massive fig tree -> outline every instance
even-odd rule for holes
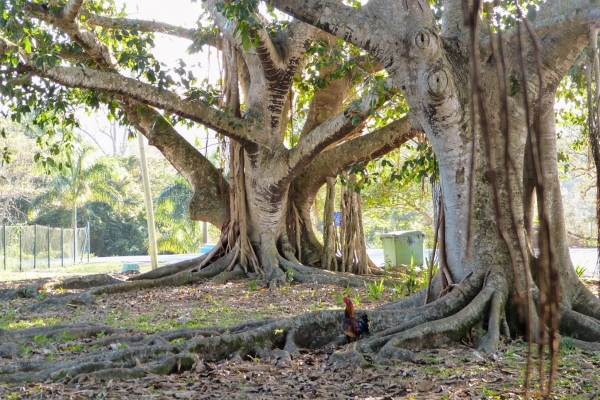
[[[258,273],[273,285],[283,282],[286,269],[294,272],[298,281],[313,273],[304,265],[319,266],[322,246],[315,237],[309,218],[312,201],[327,178],[347,169],[350,164],[371,159],[391,150],[414,135],[407,118],[367,130],[364,123],[391,98],[394,89],[384,81],[364,83],[370,72],[381,71],[366,54],[345,51],[335,37],[300,21],[269,22],[258,12],[255,4],[230,4],[212,0],[192,7],[200,18],[197,29],[185,29],[158,22],[128,19],[116,12],[112,2],[73,1],[62,4],[13,1],[3,6],[2,52],[3,56],[3,94],[14,118],[34,110],[37,124],[46,125],[53,118],[75,125],[70,109],[75,101],[92,108],[102,103],[107,105],[113,116],[132,126],[158,148],[195,190],[189,208],[192,219],[207,221],[222,229],[222,237],[216,249],[195,266],[198,270],[220,260],[212,269],[219,271],[236,269]],[[155,32],[189,40],[191,48],[219,51],[222,77],[219,88],[201,85],[203,71],[181,65],[169,72],[150,53]],[[214,130],[226,143],[230,163],[220,170],[177,131],[177,123],[192,123]],[[293,96],[293,84],[310,78],[306,68],[312,69],[315,83],[302,85],[304,114],[293,120],[298,111]],[[365,251],[359,262],[348,264],[343,272],[369,272]],[[321,59],[336,49],[339,57],[330,54],[328,62]],[[239,18],[250,15],[249,22]]]
[[[424,131],[437,155],[442,196],[438,216],[440,273],[429,290],[370,313],[372,335],[357,346],[378,362],[414,357],[406,350],[461,340],[478,324],[486,333],[476,342],[487,354],[497,350],[500,335],[527,335],[530,342],[549,343],[554,353],[561,333],[574,337],[579,345],[597,347],[600,340],[600,303],[578,280],[569,257],[558,178],[554,113],[555,91],[561,79],[589,41],[589,23],[597,19],[598,7],[588,0],[549,0],[541,3],[528,21],[517,7],[514,15],[497,17],[494,9],[475,1],[446,0],[432,6],[425,0],[372,0],[350,6],[336,0],[269,0],[264,2],[294,18],[281,25],[261,16],[257,1],[207,1],[189,7],[200,14],[204,8],[218,29],[185,29],[153,21],[131,20],[115,14],[101,2],[77,0],[47,4],[14,0],[4,7],[0,40],[4,100],[18,113],[23,113],[34,98],[42,111],[59,111],[75,97],[107,104],[151,140],[196,190],[189,209],[193,217],[223,227],[222,246],[204,260],[195,261],[193,272],[156,271],[151,277],[182,283],[235,267],[262,273],[270,282],[282,281],[283,271],[292,270],[296,279],[313,279],[316,275],[303,264],[319,263],[321,249],[307,217],[317,189],[353,162],[365,160],[388,151],[419,131]],[[244,325],[212,339],[194,338],[177,348],[162,346],[165,354],[197,354],[218,359],[236,351],[257,354],[278,347],[293,353],[300,347],[315,348],[339,339],[339,312],[322,312],[286,320]],[[373,91],[359,91],[360,96],[348,104],[350,81],[340,79],[315,91],[302,131],[292,143],[285,140],[290,118],[292,83],[302,74],[316,39],[333,44],[337,38],[361,50],[374,60],[364,71],[386,70],[390,80]],[[140,41],[128,42],[122,38],[135,34],[148,41],[152,32],[166,33],[218,48],[224,54],[225,85],[216,98],[182,75],[179,86],[170,83]],[[198,122],[231,140],[229,180],[176,132],[175,120]],[[369,125],[369,115],[402,95],[411,112],[363,135],[358,130]],[[533,220],[540,220],[540,252],[531,247]],[[85,292],[89,295],[126,290],[138,281]],[[150,362],[155,356],[131,349],[127,354]],[[318,280],[333,279],[330,274],[319,273]],[[356,56],[353,65],[361,65],[362,56]]]
[[[589,25],[598,10],[593,1],[543,1],[528,21],[520,9],[508,25],[495,16],[492,8],[483,8],[482,2],[444,1],[441,20],[436,20],[433,9],[424,1],[399,2],[373,0],[358,8],[349,7],[334,1],[305,1],[269,0],[270,4],[293,16],[366,50],[386,69],[410,106],[412,120],[417,121],[432,143],[439,162],[443,199],[441,260],[449,283],[460,284],[469,306],[449,312],[455,315],[441,323],[413,327],[386,343],[380,351],[391,356],[401,347],[425,334],[433,339],[437,334],[459,330],[471,324],[475,315],[486,316],[487,333],[480,345],[487,351],[494,351],[500,332],[524,332],[524,320],[531,329],[529,338],[542,343],[548,339],[554,352],[558,341],[558,332],[594,342],[600,341],[598,323],[600,304],[576,277],[569,257],[557,171],[554,108],[557,85],[589,41]],[[540,253],[535,255],[531,245],[535,201],[541,228]],[[505,313],[507,309],[521,310],[517,313]]]

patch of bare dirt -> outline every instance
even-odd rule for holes
[[[413,398],[418,399],[441,398],[535,398],[540,396],[539,387],[534,387],[527,395],[523,387],[527,345],[519,341],[504,343],[494,357],[484,357],[468,344],[419,352],[420,361],[416,363],[399,363],[390,367],[351,368],[331,362],[330,355],[344,348],[329,348],[314,352],[304,352],[288,359],[273,356],[267,359],[234,359],[219,363],[199,359],[191,370],[176,372],[166,376],[150,375],[137,379],[102,382],[90,376],[81,376],[77,382],[66,380],[60,375],[44,382],[25,382],[17,384],[0,384],[0,399],[27,399],[40,398],[63,399],[106,398],[124,399],[249,398]],[[313,284],[294,285],[273,291],[262,288],[252,281],[239,281],[220,286],[209,283],[175,288],[165,288],[99,297],[91,307],[69,307],[35,314],[27,309],[47,296],[63,293],[60,289],[32,298],[19,298],[0,305],[0,328],[13,329],[54,324],[97,323],[124,330],[114,334],[102,333],[93,339],[96,344],[102,338],[103,345],[90,345],[91,339],[73,339],[66,336],[53,341],[40,336],[26,343],[19,343],[18,355],[14,359],[0,358],[0,370],[13,362],[50,362],[73,359],[95,353],[115,351],[120,347],[118,337],[190,327],[226,326],[252,319],[284,317],[321,309],[342,308],[341,297],[348,294],[360,303],[359,308],[370,309],[398,297],[398,293],[387,289],[378,300],[370,297],[368,289],[345,291],[337,287]],[[556,398],[600,399],[600,353],[580,351],[567,346],[561,349],[559,373],[554,394]],[[598,294],[599,281],[587,281],[588,286]],[[0,290],[10,286],[0,283]]]

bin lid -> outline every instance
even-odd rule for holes
[[[412,230],[410,231],[396,231],[384,233],[380,235],[380,238],[393,237],[413,236],[417,236],[422,235],[420,236],[425,236],[425,232],[418,230]]]

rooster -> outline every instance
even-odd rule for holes
[[[342,321],[342,329],[347,339],[348,344],[346,350],[347,351],[353,338],[354,343],[354,348],[356,348],[356,341],[359,336],[364,333],[369,333],[368,318],[366,314],[363,314],[358,320],[354,316],[354,306],[352,302],[348,297],[344,297],[343,301],[346,305],[344,317]]]

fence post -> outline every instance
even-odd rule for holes
[[[64,267],[64,230],[61,226],[61,267]]]
[[[87,227],[87,235],[88,259],[88,264],[90,261],[90,256],[91,242],[90,227],[90,223],[88,220]]]
[[[4,255],[3,260],[4,266],[4,270],[6,270],[7,258],[7,254],[6,248],[7,244],[6,233],[6,224],[3,224],[3,251]]]
[[[47,245],[48,259],[48,268],[50,268],[50,232],[51,228],[49,227],[47,227],[47,241],[48,247]]]
[[[34,232],[33,251],[33,258],[34,256],[33,269],[37,268],[36,267],[37,257],[37,224],[34,224]]]
[[[22,271],[22,226],[20,226],[19,229],[19,271]]]

